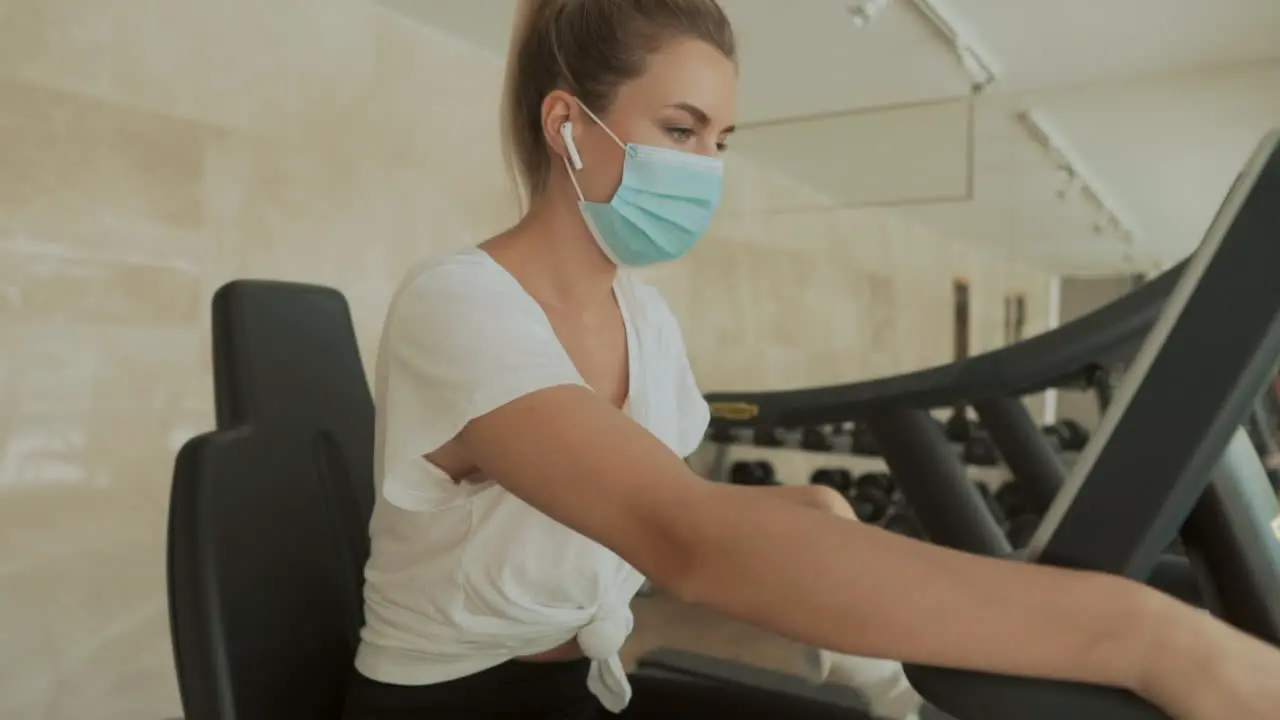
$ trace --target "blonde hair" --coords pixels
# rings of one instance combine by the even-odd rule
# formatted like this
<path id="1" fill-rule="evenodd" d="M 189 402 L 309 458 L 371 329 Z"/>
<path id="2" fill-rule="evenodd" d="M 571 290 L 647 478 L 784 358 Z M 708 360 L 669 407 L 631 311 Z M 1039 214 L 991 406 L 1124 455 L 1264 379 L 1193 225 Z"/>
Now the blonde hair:
<path id="1" fill-rule="evenodd" d="M 731 24 L 715 0 L 520 0 L 509 52 L 501 111 L 504 159 L 522 203 L 532 202 L 544 190 L 551 172 L 551 158 L 543 137 L 541 106 L 547 95 L 558 88 L 573 94 L 597 115 L 607 112 L 619 86 L 645 73 L 648 58 L 670 41 L 688 37 L 708 43 L 736 62 L 736 46 Z"/>

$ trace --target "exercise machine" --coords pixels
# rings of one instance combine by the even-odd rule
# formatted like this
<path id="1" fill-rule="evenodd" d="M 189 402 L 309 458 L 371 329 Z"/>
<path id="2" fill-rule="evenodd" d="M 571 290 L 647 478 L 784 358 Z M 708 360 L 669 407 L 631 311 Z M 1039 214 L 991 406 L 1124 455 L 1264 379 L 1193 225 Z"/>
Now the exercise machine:
<path id="1" fill-rule="evenodd" d="M 737 412 L 716 421 L 723 425 L 767 424 L 782 427 L 859 420 L 871 429 L 900 488 L 915 508 L 932 541 L 970 552 L 1124 575 L 1178 594 L 1261 639 L 1280 645 L 1280 504 L 1247 430 L 1258 397 L 1273 382 L 1280 359 L 1280 290 L 1273 277 L 1280 263 L 1280 131 L 1267 135 L 1235 183 L 1201 246 L 1187 261 L 1105 309 L 1012 347 L 952 365 L 870 383 L 779 393 L 722 393 L 708 399 Z M 1166 717 L 1136 696 L 1112 689 L 914 666 L 907 673 L 925 699 L 959 720 L 1000 720 L 1007 718 L 1130 720 Z M 1015 554 L 928 410 L 960 402 L 974 406 L 1013 473 L 1027 483 L 1032 502 L 1045 507 L 1045 516 L 1025 551 Z M 1068 474 L 1016 398 L 1089 375 L 1117 359 L 1129 362 L 1098 429 Z M 734 437 L 736 428 L 718 427 L 719 435 Z M 1169 554 L 1174 545 L 1181 545 L 1186 557 Z"/>

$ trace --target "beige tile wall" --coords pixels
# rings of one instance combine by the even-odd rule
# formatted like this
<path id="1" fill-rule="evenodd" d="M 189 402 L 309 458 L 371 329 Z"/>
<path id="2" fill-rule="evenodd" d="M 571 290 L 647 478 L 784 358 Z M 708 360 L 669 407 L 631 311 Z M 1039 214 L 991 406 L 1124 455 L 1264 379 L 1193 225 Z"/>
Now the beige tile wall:
<path id="1" fill-rule="evenodd" d="M 168 641 L 163 568 L 165 516 L 172 456 L 181 441 L 211 425 L 207 303 L 214 288 L 234 276 L 266 276 L 334 284 L 348 293 L 368 359 L 392 285 L 414 259 L 479 241 L 511 219 L 512 209 L 495 144 L 499 63 L 471 47 L 397 19 L 358 0 L 218 0 L 0 0 L 0 720 L 155 719 L 178 711 Z M 901 217 L 882 212 L 804 217 L 766 217 L 753 210 L 773 195 L 803 200 L 806 190 L 735 157 L 727 201 L 715 231 L 688 260 L 653 273 L 683 320 L 695 366 L 706 388 L 758 388 L 843 381 L 943 361 L 951 348 L 949 282 L 954 273 L 971 277 L 976 296 L 976 347 L 1000 343 L 1003 292 L 1028 292 L 1034 333 L 1045 303 L 1046 276 L 934 236 Z"/>

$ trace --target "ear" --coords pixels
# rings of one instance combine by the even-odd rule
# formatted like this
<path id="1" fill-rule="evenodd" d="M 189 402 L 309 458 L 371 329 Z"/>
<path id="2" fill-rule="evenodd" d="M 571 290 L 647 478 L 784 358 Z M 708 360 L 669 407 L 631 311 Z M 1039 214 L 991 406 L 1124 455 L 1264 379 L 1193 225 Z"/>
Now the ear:
<path id="1" fill-rule="evenodd" d="M 552 153 L 561 157 L 566 157 L 578 165 L 576 147 L 571 150 L 567 141 L 571 138 L 576 141 L 581 139 L 582 124 L 579 109 L 571 95 L 561 90 L 550 92 L 544 99 L 541 108 L 542 128 L 545 140 Z M 570 123 L 569 132 L 564 131 L 566 123 Z"/>

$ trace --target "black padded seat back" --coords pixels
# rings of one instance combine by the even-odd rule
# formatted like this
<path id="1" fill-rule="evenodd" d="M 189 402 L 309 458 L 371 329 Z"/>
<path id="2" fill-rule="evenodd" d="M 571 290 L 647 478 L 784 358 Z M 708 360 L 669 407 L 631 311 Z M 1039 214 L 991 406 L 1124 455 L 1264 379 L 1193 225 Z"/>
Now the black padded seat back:
<path id="1" fill-rule="evenodd" d="M 339 291 L 321 286 L 286 282 L 240 280 L 226 284 L 215 293 L 212 304 L 214 376 L 218 429 L 251 423 L 273 426 L 314 427 L 317 415 L 344 427 L 366 433 L 372 428 L 373 406 L 347 302 Z"/>
<path id="2" fill-rule="evenodd" d="M 187 720 L 338 719 L 362 621 L 362 571 L 369 547 L 367 528 L 373 500 L 372 466 L 374 411 L 347 304 L 337 290 L 304 284 L 241 280 L 224 285 L 213 298 L 214 380 L 218 428 L 187 442 L 177 456 L 170 504 L 168 570 L 171 627 L 180 689 Z"/>

